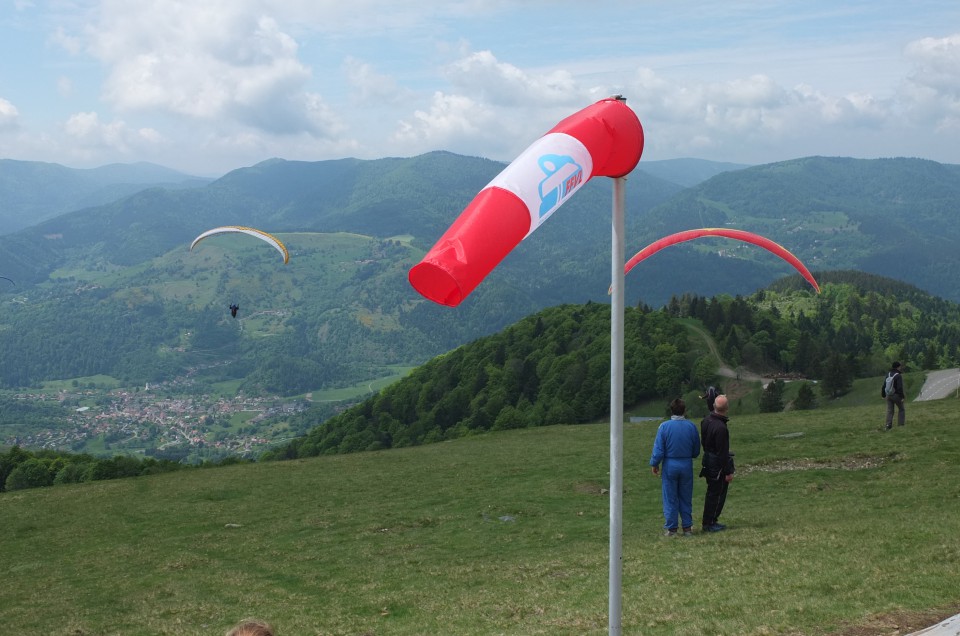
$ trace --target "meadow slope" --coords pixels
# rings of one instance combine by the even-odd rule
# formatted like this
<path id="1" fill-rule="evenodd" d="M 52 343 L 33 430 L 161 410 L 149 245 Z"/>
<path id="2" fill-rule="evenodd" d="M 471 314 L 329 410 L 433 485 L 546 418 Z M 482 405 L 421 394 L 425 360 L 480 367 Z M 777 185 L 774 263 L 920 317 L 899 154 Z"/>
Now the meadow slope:
<path id="1" fill-rule="evenodd" d="M 226 467 L 0 494 L 3 523 L 0 570 L 0 624 L 16 635 L 218 635 L 242 617 L 256 615 L 272 621 L 281 635 L 607 634 L 609 427 L 603 423 L 498 432 L 415 448 Z M 960 436 L 955 399 L 909 404 L 908 426 L 879 432 L 883 406 L 879 399 L 870 406 L 734 417 L 730 429 L 739 467 L 723 517 L 729 531 L 685 539 L 662 538 L 659 485 L 647 465 L 656 422 L 625 425 L 623 628 L 625 634 L 793 635 L 886 634 L 911 626 L 904 617 L 922 617 L 915 630 L 960 611 L 960 505 Z M 698 524 L 704 486 L 696 483 L 695 520 Z"/>

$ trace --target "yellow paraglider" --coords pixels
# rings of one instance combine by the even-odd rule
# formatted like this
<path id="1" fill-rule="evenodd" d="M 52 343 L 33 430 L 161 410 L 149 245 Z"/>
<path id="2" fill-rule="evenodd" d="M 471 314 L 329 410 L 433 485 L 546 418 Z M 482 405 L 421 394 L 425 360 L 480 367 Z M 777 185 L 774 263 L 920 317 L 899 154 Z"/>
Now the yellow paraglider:
<path id="1" fill-rule="evenodd" d="M 241 233 L 256 237 L 270 244 L 282 254 L 284 264 L 287 264 L 289 260 L 289 254 L 287 249 L 279 239 L 270 234 L 254 228 L 239 226 L 222 226 L 205 231 L 192 241 L 190 251 L 201 241 L 208 237 L 226 233 Z"/>

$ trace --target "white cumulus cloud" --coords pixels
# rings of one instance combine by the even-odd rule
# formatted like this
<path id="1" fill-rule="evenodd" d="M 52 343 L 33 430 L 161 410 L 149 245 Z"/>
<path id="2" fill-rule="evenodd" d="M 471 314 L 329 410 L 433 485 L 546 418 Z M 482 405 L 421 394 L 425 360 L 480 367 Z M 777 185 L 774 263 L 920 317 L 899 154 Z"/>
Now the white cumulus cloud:
<path id="1" fill-rule="evenodd" d="M 341 126 L 320 95 L 306 89 L 313 72 L 298 59 L 298 44 L 273 17 L 240 0 L 196 3 L 179 0 L 161 0 L 146 5 L 118 0 L 104 0 L 96 21 L 89 26 L 86 34 L 89 52 L 109 70 L 102 97 L 119 111 L 158 112 L 228 125 L 237 124 L 279 135 L 305 133 L 319 137 L 337 135 Z"/>
<path id="2" fill-rule="evenodd" d="M 151 128 L 134 128 L 119 120 L 106 123 L 102 122 L 96 112 L 83 112 L 72 115 L 64 124 L 64 129 L 68 136 L 89 153 L 95 153 L 107 149 L 127 153 L 144 149 L 144 147 L 160 143 L 164 140 L 157 131 Z"/>
<path id="3" fill-rule="evenodd" d="M 0 98 L 0 131 L 5 130 L 10 130 L 16 128 L 18 124 L 19 113 L 17 108 L 9 101 L 3 98 Z"/>
<path id="4" fill-rule="evenodd" d="M 517 106 L 527 104 L 551 105 L 556 104 L 573 104 L 584 99 L 587 92 L 579 88 L 572 74 L 563 69 L 554 69 L 539 75 L 527 72 L 509 63 L 499 62 L 491 51 L 478 51 L 448 65 L 447 78 L 459 91 L 498 106 Z"/>
<path id="5" fill-rule="evenodd" d="M 914 122 L 922 125 L 926 123 L 940 130 L 960 131 L 960 33 L 942 38 L 925 38 L 909 43 L 905 50 L 905 56 L 913 65 L 913 73 L 907 78 L 904 101 L 905 109 Z"/>

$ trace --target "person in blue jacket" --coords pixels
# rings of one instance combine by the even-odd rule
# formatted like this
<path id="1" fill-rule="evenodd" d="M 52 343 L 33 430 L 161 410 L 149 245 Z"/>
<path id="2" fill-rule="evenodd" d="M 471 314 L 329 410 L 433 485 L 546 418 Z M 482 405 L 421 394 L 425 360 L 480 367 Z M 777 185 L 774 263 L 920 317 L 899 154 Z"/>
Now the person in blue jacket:
<path id="1" fill-rule="evenodd" d="M 671 537 L 676 536 L 678 531 L 678 517 L 684 536 L 692 536 L 692 503 L 694 479 L 693 468 L 693 459 L 699 456 L 701 447 L 699 432 L 694 424 L 686 418 L 686 409 L 684 401 L 679 397 L 670 402 L 671 419 L 661 423 L 658 429 L 649 463 L 655 476 L 660 476 L 662 481 L 662 499 L 665 535 Z"/>

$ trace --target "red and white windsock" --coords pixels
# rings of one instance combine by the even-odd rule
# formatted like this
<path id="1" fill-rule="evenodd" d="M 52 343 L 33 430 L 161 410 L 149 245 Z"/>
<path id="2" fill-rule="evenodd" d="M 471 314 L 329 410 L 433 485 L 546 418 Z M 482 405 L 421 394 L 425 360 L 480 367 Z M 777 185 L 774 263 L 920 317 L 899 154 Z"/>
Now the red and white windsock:
<path id="1" fill-rule="evenodd" d="M 412 286 L 427 299 L 448 306 L 458 306 L 510 251 L 536 229 L 593 176 L 621 177 L 632 171 L 640 160 L 644 143 L 643 131 L 639 119 L 620 96 L 599 101 L 566 118 L 530 146 L 487 185 L 478 194 L 421 261 L 410 270 L 408 277 Z"/>

